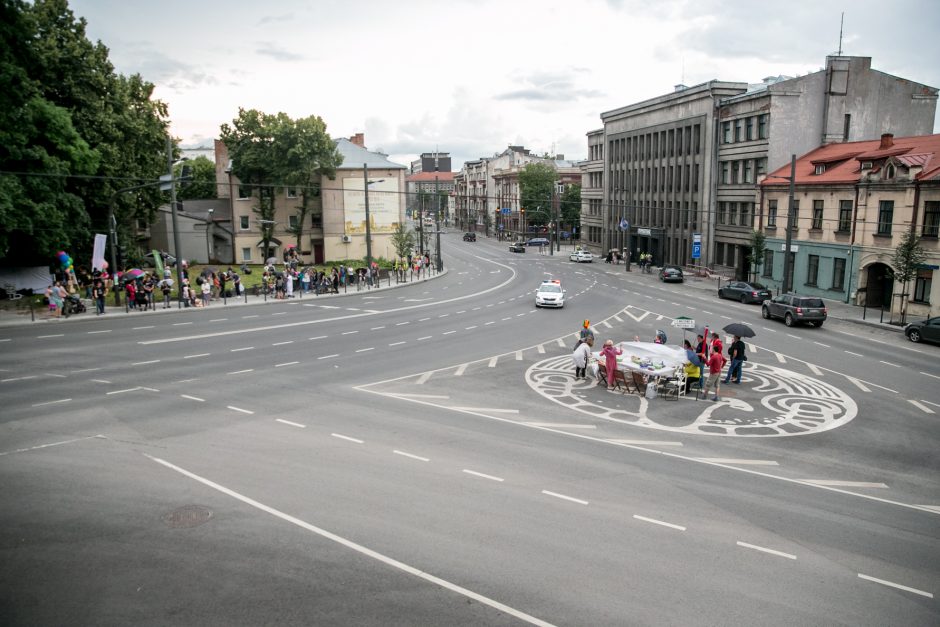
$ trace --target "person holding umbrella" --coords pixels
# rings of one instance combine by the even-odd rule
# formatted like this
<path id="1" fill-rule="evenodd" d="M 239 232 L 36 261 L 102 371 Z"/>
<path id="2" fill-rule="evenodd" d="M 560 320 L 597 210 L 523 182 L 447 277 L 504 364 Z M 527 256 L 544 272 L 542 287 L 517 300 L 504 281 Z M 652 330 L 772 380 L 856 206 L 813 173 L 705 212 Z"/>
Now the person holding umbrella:
<path id="1" fill-rule="evenodd" d="M 723 330 L 733 335 L 734 339 L 728 350 L 731 362 L 726 376 L 724 381 L 727 385 L 734 378 L 734 383 L 740 384 L 743 364 L 747 360 L 746 353 L 746 346 L 741 337 L 754 337 L 755 333 L 749 326 L 742 323 L 733 323 L 724 327 Z"/>

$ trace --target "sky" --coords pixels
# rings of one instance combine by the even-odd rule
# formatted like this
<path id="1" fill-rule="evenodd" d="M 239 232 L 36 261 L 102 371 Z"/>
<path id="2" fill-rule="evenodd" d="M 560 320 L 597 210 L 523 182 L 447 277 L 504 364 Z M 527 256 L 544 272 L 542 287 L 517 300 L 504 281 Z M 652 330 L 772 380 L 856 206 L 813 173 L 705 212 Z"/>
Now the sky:
<path id="1" fill-rule="evenodd" d="M 116 72 L 138 73 L 155 85 L 155 96 L 169 105 L 172 133 L 187 147 L 211 144 L 221 125 L 237 117 L 239 107 L 299 117 L 319 115 L 334 139 L 364 132 L 366 146 L 406 166 L 422 152 L 450 152 L 455 170 L 465 161 L 496 154 L 509 145 L 522 145 L 536 153 L 564 154 L 567 159 L 583 160 L 587 152 L 586 132 L 602 127 L 600 113 L 672 92 L 676 84 L 696 85 L 713 79 L 757 83 L 767 76 L 796 76 L 818 71 L 839 48 L 840 15 L 845 11 L 842 54 L 872 57 L 873 69 L 940 88 L 940 0 L 909 0 L 902 3 L 867 0 L 839 3 L 823 0 L 756 3 L 750 0 L 449 0 L 445 1 L 315 0 L 270 0 L 263 2 L 240 0 L 69 0 L 73 13 L 87 20 L 87 36 L 108 46 Z M 933 131 L 940 132 L 940 112 Z"/>

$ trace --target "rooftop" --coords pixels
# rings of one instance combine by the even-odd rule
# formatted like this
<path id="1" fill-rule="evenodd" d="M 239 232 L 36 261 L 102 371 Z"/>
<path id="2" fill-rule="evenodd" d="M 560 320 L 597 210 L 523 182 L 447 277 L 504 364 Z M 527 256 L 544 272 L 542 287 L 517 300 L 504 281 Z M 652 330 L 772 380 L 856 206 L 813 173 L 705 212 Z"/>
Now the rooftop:
<path id="1" fill-rule="evenodd" d="M 342 170 L 361 169 L 364 163 L 368 168 L 379 169 L 407 169 L 406 166 L 390 161 L 385 154 L 370 151 L 344 138 L 336 139 L 338 151 L 343 155 L 343 164 L 336 169 Z"/>

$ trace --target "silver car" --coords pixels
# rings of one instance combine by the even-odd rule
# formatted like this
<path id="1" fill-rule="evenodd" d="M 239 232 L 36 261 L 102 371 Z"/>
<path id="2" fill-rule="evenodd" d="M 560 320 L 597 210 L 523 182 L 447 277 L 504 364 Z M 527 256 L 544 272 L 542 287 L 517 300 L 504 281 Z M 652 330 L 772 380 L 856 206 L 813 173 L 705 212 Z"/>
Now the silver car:
<path id="1" fill-rule="evenodd" d="M 782 319 L 787 326 L 793 326 L 799 324 L 809 324 L 821 327 L 827 318 L 827 309 L 822 299 L 817 297 L 810 297 L 791 294 L 785 294 L 764 302 L 762 306 L 762 314 L 765 319 Z"/>

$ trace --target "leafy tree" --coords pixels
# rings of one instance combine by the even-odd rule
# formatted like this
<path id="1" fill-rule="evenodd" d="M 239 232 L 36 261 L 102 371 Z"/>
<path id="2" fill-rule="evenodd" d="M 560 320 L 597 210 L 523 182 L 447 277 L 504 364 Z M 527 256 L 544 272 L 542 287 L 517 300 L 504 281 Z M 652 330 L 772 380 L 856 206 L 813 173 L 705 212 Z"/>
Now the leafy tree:
<path id="1" fill-rule="evenodd" d="M 560 205 L 561 221 L 566 224 L 571 225 L 576 225 L 580 224 L 581 205 L 581 185 L 577 184 L 573 184 L 566 188 L 560 200 Z"/>
<path id="2" fill-rule="evenodd" d="M 920 239 L 913 230 L 909 229 L 904 233 L 901 243 L 897 246 L 892 259 L 893 273 L 895 280 L 900 281 L 902 285 L 901 298 L 901 324 L 905 324 L 908 300 L 908 287 L 911 281 L 915 279 L 919 269 L 926 259 L 926 253 L 920 243 Z"/>
<path id="3" fill-rule="evenodd" d="M 392 234 L 391 241 L 396 253 L 399 258 L 405 258 L 415 248 L 415 233 L 403 223 L 399 223 L 396 228 L 395 232 Z"/>
<path id="4" fill-rule="evenodd" d="M 766 248 L 766 237 L 763 231 L 754 230 L 751 235 L 750 242 L 750 250 L 747 257 L 749 263 L 751 267 L 754 278 L 756 280 L 759 268 L 763 265 Z"/>
<path id="5" fill-rule="evenodd" d="M 298 213 L 297 226 L 289 230 L 296 236 L 297 248 L 303 249 L 301 242 L 307 216 L 320 197 L 322 176 L 335 179 L 336 168 L 342 164 L 343 158 L 338 149 L 335 141 L 327 134 L 325 122 L 317 115 L 293 120 L 279 113 L 273 134 L 273 146 L 276 170 L 280 180 L 299 190 L 300 204 L 296 206 Z"/>
<path id="6" fill-rule="evenodd" d="M 520 203 L 522 208 L 526 210 L 527 223 L 534 225 L 544 225 L 549 221 L 552 196 L 555 183 L 558 177 L 557 172 L 553 166 L 546 163 L 534 162 L 528 164 L 519 173 Z"/>
<path id="7" fill-rule="evenodd" d="M 204 156 L 199 156 L 194 159 L 178 163 L 174 167 L 174 177 L 180 177 L 184 166 L 188 167 L 191 179 L 187 185 L 181 185 L 177 192 L 177 200 L 213 199 L 218 197 L 215 163 L 211 160 Z"/>

